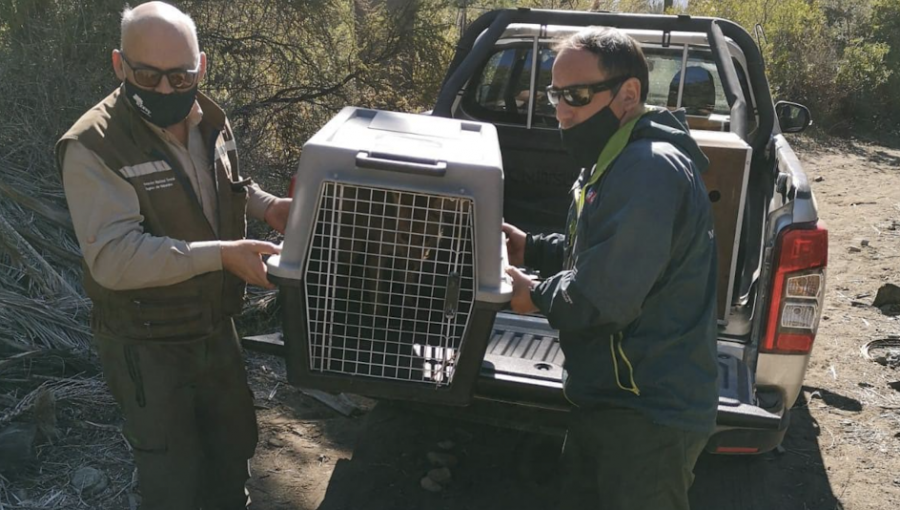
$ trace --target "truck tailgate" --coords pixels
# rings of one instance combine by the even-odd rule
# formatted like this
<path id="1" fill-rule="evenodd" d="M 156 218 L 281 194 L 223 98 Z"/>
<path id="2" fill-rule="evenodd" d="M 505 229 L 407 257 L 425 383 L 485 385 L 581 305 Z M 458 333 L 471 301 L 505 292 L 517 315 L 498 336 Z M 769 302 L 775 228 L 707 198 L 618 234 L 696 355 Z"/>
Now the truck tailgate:
<path id="1" fill-rule="evenodd" d="M 558 410 L 570 406 L 562 391 L 562 380 L 564 356 L 559 346 L 558 332 L 550 327 L 545 318 L 519 315 L 501 312 L 497 316 L 481 369 L 481 375 L 477 388 L 478 397 Z M 767 410 L 759 407 L 750 369 L 738 358 L 720 351 L 718 358 L 719 390 L 718 422 L 720 426 L 766 429 L 777 429 L 781 423 L 783 413 L 777 402 Z"/>
<path id="2" fill-rule="evenodd" d="M 570 406 L 562 393 L 563 354 L 559 346 L 558 332 L 551 328 L 545 318 L 512 314 L 501 312 L 497 316 L 481 369 L 481 376 L 476 390 L 480 396 L 492 399 L 526 403 L 530 405 L 554 408 Z"/>

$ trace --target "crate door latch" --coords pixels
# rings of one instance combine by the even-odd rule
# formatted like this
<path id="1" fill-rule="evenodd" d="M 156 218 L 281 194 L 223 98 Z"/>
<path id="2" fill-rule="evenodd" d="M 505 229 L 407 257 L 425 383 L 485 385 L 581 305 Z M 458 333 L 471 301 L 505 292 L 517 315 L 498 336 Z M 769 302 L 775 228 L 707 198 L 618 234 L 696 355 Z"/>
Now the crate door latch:
<path id="1" fill-rule="evenodd" d="M 460 290 L 460 274 L 457 272 L 453 272 L 448 277 L 447 285 L 444 304 L 444 316 L 449 319 L 454 318 L 458 310 Z"/>

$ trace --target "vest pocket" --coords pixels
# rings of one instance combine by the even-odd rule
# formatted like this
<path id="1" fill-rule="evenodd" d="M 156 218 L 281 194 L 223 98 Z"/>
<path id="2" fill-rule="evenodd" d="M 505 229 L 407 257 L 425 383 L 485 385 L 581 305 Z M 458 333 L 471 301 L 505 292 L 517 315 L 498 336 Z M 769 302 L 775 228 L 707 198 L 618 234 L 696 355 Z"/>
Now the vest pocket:
<path id="1" fill-rule="evenodd" d="M 215 329 L 211 304 L 198 296 L 190 300 L 178 299 L 166 301 L 160 301 L 141 299 L 130 299 L 119 308 L 118 313 L 104 313 L 103 322 L 112 334 L 122 338 L 147 340 L 152 339 L 165 340 L 191 339 L 211 334 Z"/>

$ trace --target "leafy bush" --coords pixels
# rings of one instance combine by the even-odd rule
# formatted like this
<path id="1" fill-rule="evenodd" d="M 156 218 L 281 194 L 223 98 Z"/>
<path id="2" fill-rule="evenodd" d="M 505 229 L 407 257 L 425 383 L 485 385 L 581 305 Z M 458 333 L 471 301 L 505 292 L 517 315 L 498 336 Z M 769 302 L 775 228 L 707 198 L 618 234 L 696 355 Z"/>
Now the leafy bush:
<path id="1" fill-rule="evenodd" d="M 892 71 L 900 61 L 891 61 L 900 50 L 900 1 L 896 0 L 716 0 L 691 0 L 685 12 L 696 15 L 717 16 L 733 20 L 754 34 L 757 23 L 763 28 L 762 50 L 767 63 L 767 72 L 775 98 L 798 101 L 810 107 L 819 125 L 832 132 L 845 134 L 852 128 L 877 128 L 900 111 L 900 94 L 886 95 L 881 93 L 892 80 Z M 898 50 L 891 52 L 892 45 Z"/>
<path id="2" fill-rule="evenodd" d="M 240 2 L 186 0 L 177 4 L 195 18 L 202 49 L 208 54 L 209 72 L 202 89 L 225 106 L 236 129 L 246 172 L 267 184 L 276 193 L 284 193 L 288 175 L 295 169 L 303 143 L 345 104 L 415 111 L 429 108 L 452 49 L 454 11 L 446 9 L 446 0 L 419 0 L 399 2 L 324 0 L 259 0 Z M 118 85 L 111 66 L 111 52 L 119 44 L 119 16 L 126 2 L 120 0 L 68 1 L 56 0 L 0 0 L 0 157 L 26 163 L 43 175 L 55 181 L 54 142 L 78 117 Z"/>

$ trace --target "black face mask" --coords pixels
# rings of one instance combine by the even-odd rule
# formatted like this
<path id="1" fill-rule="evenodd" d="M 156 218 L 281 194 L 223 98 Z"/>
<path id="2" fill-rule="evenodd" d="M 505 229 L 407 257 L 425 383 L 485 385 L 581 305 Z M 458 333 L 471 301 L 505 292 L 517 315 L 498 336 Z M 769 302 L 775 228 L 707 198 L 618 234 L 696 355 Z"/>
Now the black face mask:
<path id="1" fill-rule="evenodd" d="M 125 94 L 127 99 L 146 120 L 161 128 L 165 128 L 181 122 L 187 117 L 193 107 L 197 92 L 196 86 L 183 92 L 176 92 L 164 94 L 151 90 L 140 89 L 129 81 L 125 79 Z"/>
<path id="2" fill-rule="evenodd" d="M 620 127 L 621 121 L 608 105 L 584 121 L 570 128 L 560 130 L 563 147 L 574 159 L 581 168 L 590 168 L 595 165 L 602 151 L 611 138 Z"/>

